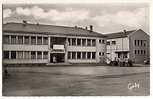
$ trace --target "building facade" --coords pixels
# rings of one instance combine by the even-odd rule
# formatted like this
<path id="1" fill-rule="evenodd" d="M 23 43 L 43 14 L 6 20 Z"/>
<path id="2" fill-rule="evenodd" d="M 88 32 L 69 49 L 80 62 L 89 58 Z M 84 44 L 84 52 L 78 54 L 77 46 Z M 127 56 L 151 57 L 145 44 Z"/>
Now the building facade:
<path id="1" fill-rule="evenodd" d="M 111 61 L 122 58 L 123 59 L 131 59 L 133 62 L 138 63 L 143 63 L 145 59 L 146 60 L 149 60 L 150 54 L 150 43 L 149 45 L 150 40 L 149 35 L 142 30 L 140 28 L 139 30 L 127 31 L 124 30 L 124 32 L 114 33 L 109 34 L 105 35 L 107 36 L 107 41 L 106 46 L 107 44 L 107 50 L 106 54 L 107 58 L 107 63 L 109 63 Z"/>
<path id="2" fill-rule="evenodd" d="M 60 26 L 48 25 L 34 24 L 30 24 L 26 22 L 22 23 L 7 23 L 3 25 L 3 64 L 21 64 L 46 63 L 44 64 L 53 63 L 96 63 L 105 62 L 104 56 L 106 51 L 106 37 L 103 35 L 99 33 L 93 31 L 93 27 L 91 25 L 89 30 L 87 29 L 76 27 L 68 27 Z"/>

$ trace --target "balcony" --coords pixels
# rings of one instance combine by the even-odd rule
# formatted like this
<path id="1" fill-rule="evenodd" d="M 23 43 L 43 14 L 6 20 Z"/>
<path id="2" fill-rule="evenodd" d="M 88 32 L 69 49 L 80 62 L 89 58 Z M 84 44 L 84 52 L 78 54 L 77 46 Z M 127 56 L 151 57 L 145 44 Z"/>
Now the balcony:
<path id="1" fill-rule="evenodd" d="M 65 53 L 65 46 L 63 45 L 57 44 L 53 44 L 53 46 L 51 48 L 51 53 Z"/>

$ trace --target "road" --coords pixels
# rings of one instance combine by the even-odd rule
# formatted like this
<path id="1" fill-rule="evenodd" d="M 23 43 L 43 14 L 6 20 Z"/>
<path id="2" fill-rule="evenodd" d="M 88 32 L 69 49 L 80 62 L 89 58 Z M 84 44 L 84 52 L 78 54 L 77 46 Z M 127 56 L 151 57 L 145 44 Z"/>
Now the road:
<path id="1" fill-rule="evenodd" d="M 68 74 L 61 72 L 63 73 L 55 72 L 39 72 L 29 71 L 31 72 L 24 71 L 24 72 L 20 70 L 19 69 L 15 71 L 10 69 L 9 74 L 10 72 L 10 76 L 9 76 L 3 80 L 3 93 L 1 93 L 5 96 L 117 96 L 128 96 L 128 95 L 132 96 L 139 95 L 137 96 L 149 95 L 150 85 L 150 73 L 143 73 L 145 72 L 133 74 L 119 75 L 108 75 L 106 76 L 99 73 L 93 73 L 93 71 L 92 71 L 92 75 L 88 72 L 91 71 L 91 70 L 87 71 L 87 70 L 83 72 L 87 72 L 89 73 L 82 74 L 84 75 L 78 74 L 73 74 L 72 72 Z M 104 68 L 106 69 L 101 69 L 102 71 L 101 72 L 108 70 L 108 68 L 102 67 L 94 67 L 94 72 L 100 72 L 98 68 Z M 55 69 L 59 69 L 61 67 L 53 67 L 55 68 L 49 67 L 50 71 Z M 75 68 L 71 71 L 82 73 L 82 72 L 80 72 Z M 92 69 L 89 67 L 85 67 L 83 68 L 88 68 Z M 133 70 L 133 67 L 129 69 Z M 46 70 L 48 70 L 47 67 Z M 76 67 L 79 68 L 81 67 Z"/>

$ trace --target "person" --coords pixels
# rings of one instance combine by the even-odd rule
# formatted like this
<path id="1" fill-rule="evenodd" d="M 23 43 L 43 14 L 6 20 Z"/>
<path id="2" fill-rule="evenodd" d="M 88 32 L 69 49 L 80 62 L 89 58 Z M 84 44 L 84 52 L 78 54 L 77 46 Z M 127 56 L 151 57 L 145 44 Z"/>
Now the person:
<path id="1" fill-rule="evenodd" d="M 53 56 L 53 63 L 56 63 L 56 58 L 57 57 Z"/>

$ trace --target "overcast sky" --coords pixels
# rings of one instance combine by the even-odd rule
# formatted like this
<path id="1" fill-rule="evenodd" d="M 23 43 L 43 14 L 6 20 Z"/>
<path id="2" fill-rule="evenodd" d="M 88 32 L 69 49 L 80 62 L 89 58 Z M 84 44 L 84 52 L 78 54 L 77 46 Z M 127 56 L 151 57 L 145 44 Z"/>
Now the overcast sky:
<path id="1" fill-rule="evenodd" d="M 110 4 L 49 4 L 45 5 L 47 4 L 40 5 L 36 4 L 30 5 L 3 5 L 3 21 L 4 23 L 9 22 L 22 22 L 22 20 L 26 20 L 30 23 L 34 23 L 39 22 L 39 24 L 49 24 L 53 25 L 72 26 L 76 26 L 85 27 L 91 25 L 93 25 L 95 31 L 102 33 L 109 33 L 114 32 L 123 31 L 123 29 L 130 30 L 136 29 L 140 29 L 140 28 L 146 32 L 149 33 L 149 5 L 140 3 L 135 4 L 129 3 L 124 3 L 112 4 L 108 3 Z"/>

